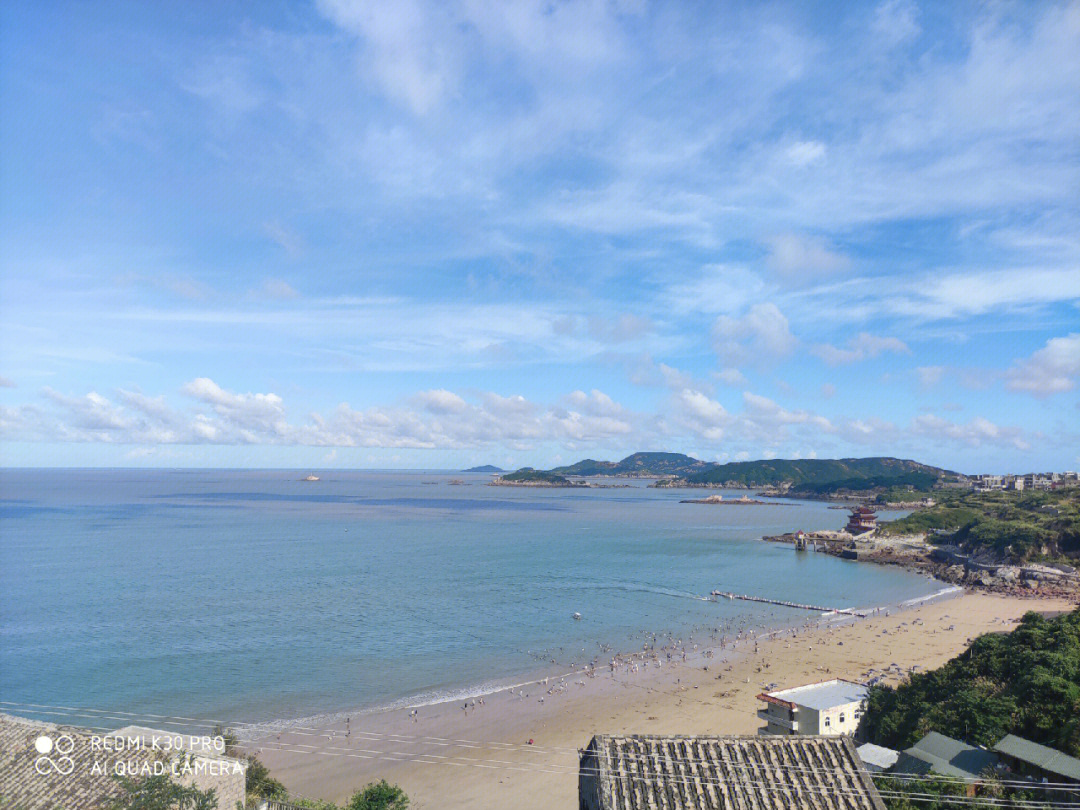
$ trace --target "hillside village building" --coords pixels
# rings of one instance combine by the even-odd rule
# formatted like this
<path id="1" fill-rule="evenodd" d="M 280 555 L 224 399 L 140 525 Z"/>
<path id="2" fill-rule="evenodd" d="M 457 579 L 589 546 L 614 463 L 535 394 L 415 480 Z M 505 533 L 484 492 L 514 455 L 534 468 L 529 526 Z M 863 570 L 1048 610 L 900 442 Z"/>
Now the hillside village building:
<path id="1" fill-rule="evenodd" d="M 852 741 L 845 737 L 679 736 L 619 736 L 597 735 L 581 753 L 579 775 L 579 810 L 640 810 L 644 808 L 678 808 L 682 810 L 775 810 L 810 807 L 820 810 L 886 810 L 883 801 L 858 756 Z"/>
<path id="2" fill-rule="evenodd" d="M 766 708 L 758 710 L 757 715 L 767 723 L 760 733 L 778 735 L 854 735 L 864 710 L 868 689 L 865 685 L 839 679 L 760 694 L 756 697 L 767 704 Z"/>

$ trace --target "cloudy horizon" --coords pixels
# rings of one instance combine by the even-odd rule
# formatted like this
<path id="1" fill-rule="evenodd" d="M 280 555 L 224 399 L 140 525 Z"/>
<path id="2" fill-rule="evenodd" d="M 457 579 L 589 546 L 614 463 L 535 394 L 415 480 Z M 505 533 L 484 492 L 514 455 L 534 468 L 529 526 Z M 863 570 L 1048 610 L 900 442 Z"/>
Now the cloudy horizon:
<path id="1" fill-rule="evenodd" d="M 617 459 L 639 450 L 672 450 L 710 461 L 781 457 L 899 456 L 969 473 L 1078 469 L 1080 456 L 1080 3 L 880 3 L 660 4 L 631 0 L 403 2 L 321 1 L 259 4 L 10 3 L 1 12 L 0 87 L 8 114 L 0 118 L 0 463 L 6 466 L 327 467 L 459 468 L 478 464 L 547 467 L 587 457 Z"/>

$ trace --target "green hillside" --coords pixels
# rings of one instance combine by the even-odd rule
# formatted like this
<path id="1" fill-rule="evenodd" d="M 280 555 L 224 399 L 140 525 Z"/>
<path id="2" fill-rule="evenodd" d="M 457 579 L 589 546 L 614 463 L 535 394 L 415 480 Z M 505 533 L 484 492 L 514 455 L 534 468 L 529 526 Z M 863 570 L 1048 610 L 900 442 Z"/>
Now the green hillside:
<path id="1" fill-rule="evenodd" d="M 714 465 L 710 463 L 698 460 L 684 454 L 664 452 L 637 452 L 617 462 L 586 459 L 568 466 L 552 468 L 551 473 L 563 475 L 586 476 L 667 476 L 671 475 L 685 476 L 700 472 Z"/>
<path id="2" fill-rule="evenodd" d="M 1057 491 L 944 492 L 935 496 L 940 501 L 932 508 L 915 512 L 899 520 L 882 524 L 883 533 L 899 535 L 933 532 L 934 542 L 955 544 L 971 554 L 990 550 L 996 557 L 1021 562 L 1042 559 L 1080 559 L 1080 490 L 1074 488 Z"/>
<path id="3" fill-rule="evenodd" d="M 1080 608 L 1053 619 L 1048 619 L 1030 611 L 1015 630 L 1007 634 L 986 634 L 975 639 L 968 650 L 936 670 L 910 676 L 910 680 L 896 688 L 872 686 L 862 727 L 871 742 L 895 749 L 907 748 L 932 729 L 973 745 L 991 746 L 1008 732 L 1080 757 Z"/>
<path id="4" fill-rule="evenodd" d="M 877 458 L 766 460 L 728 463 L 714 466 L 686 477 L 688 484 L 716 484 L 749 487 L 790 485 L 793 489 L 822 494 L 841 489 L 867 489 L 890 486 L 902 482 L 923 485 L 950 474 L 946 471 L 913 461 L 886 457 Z"/>

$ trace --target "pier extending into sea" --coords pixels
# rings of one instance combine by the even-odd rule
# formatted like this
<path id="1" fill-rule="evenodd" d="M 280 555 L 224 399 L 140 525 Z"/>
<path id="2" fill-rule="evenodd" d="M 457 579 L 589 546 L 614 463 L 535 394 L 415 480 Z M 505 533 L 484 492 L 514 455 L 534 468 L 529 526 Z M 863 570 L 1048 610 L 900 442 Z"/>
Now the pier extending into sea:
<path id="1" fill-rule="evenodd" d="M 848 608 L 838 608 L 818 606 L 768 598 L 730 592 L 715 590 L 711 592 L 711 596 L 718 597 L 771 604 L 817 612 L 843 614 L 865 618 L 868 614 Z"/>

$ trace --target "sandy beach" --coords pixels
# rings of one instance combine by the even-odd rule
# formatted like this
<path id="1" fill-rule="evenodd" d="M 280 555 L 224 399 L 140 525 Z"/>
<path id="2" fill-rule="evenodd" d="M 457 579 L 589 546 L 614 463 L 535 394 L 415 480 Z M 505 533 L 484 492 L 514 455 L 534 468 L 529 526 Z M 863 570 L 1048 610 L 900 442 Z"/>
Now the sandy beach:
<path id="1" fill-rule="evenodd" d="M 577 800 L 577 752 L 595 733 L 754 734 L 759 727 L 757 694 L 774 684 L 781 688 L 838 677 L 861 681 L 876 677 L 895 684 L 910 668 L 933 669 L 962 651 L 970 639 L 983 632 L 1009 630 L 1026 611 L 1055 612 L 1072 609 L 1074 603 L 1057 599 L 1029 599 L 968 592 L 951 599 L 838 624 L 826 622 L 765 638 L 728 639 L 723 649 L 712 647 L 713 638 L 686 639 L 675 649 L 649 651 L 612 669 L 603 660 L 591 678 L 578 667 L 576 673 L 468 700 L 420 707 L 414 717 L 408 708 L 308 721 L 265 733 L 247 744 L 296 795 L 341 801 L 366 782 L 384 778 L 405 788 L 416 808 L 574 807 Z"/>

